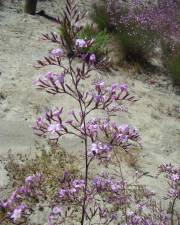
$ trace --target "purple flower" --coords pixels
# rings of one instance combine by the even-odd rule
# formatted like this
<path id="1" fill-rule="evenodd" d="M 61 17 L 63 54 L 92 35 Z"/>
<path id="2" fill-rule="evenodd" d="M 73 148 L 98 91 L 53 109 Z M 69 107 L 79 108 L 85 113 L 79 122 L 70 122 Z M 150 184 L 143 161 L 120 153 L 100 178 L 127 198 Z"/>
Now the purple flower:
<path id="1" fill-rule="evenodd" d="M 67 190 L 63 189 L 60 189 L 59 193 L 59 197 L 62 198 L 64 198 L 66 196 Z"/>
<path id="2" fill-rule="evenodd" d="M 82 54 L 82 60 L 86 62 L 88 64 L 94 64 L 96 61 L 96 55 L 94 54 L 88 53 L 86 54 Z M 88 44 L 90 44 L 89 42 Z"/>
<path id="3" fill-rule="evenodd" d="M 64 84 L 64 82 L 65 74 L 63 73 L 59 74 L 58 74 L 57 78 L 60 83 L 63 84 Z"/>
<path id="4" fill-rule="evenodd" d="M 104 81 L 100 81 L 96 83 L 95 82 L 95 87 L 98 92 L 101 92 L 105 87 L 105 82 Z"/>
<path id="5" fill-rule="evenodd" d="M 53 133 L 58 132 L 62 130 L 62 125 L 59 123 L 55 123 L 57 124 L 50 124 L 48 127 L 47 131 L 51 133 Z"/>
<path id="6" fill-rule="evenodd" d="M 59 48 L 55 49 L 54 48 L 51 52 L 51 55 L 56 58 L 62 57 L 64 54 L 63 50 Z"/>
<path id="7" fill-rule="evenodd" d="M 82 48 L 86 48 L 87 46 L 87 41 L 86 41 L 83 39 L 76 39 L 75 46 L 76 44 L 76 47 Z"/>
<path id="8" fill-rule="evenodd" d="M 50 110 L 45 113 L 40 121 L 36 121 L 36 123 L 33 127 L 37 135 L 47 137 L 51 140 L 58 141 L 58 140 L 60 137 L 61 136 L 67 132 L 67 130 L 66 123 L 63 123 L 61 116 L 63 109 L 63 108 L 60 109 Z"/>
<path id="9" fill-rule="evenodd" d="M 41 117 L 38 117 L 36 121 L 36 122 L 38 126 L 42 126 L 44 123 L 44 119 L 41 115 Z"/>
<path id="10" fill-rule="evenodd" d="M 99 153 L 99 149 L 97 144 L 96 143 L 92 143 L 91 147 L 91 151 L 93 154 L 94 155 L 95 155 Z"/>
<path id="11" fill-rule="evenodd" d="M 57 117 L 58 118 L 59 118 L 63 111 L 63 107 L 60 109 L 57 108 L 55 111 L 52 112 L 53 116 Z"/>
<path id="12" fill-rule="evenodd" d="M 62 213 L 62 209 L 57 206 L 55 206 L 52 211 L 53 214 L 56 215 L 61 214 Z"/>
<path id="13" fill-rule="evenodd" d="M 18 219 L 20 219 L 22 215 L 22 214 L 26 208 L 25 204 L 22 203 L 21 205 L 14 209 L 11 215 L 11 217 L 15 223 Z"/>
<path id="14" fill-rule="evenodd" d="M 119 125 L 118 129 L 121 133 L 125 134 L 128 133 L 129 129 L 129 125 L 125 124 L 124 124 L 120 126 Z"/>
<path id="15" fill-rule="evenodd" d="M 97 136 L 99 127 L 96 121 L 97 120 L 92 120 L 88 121 L 88 123 L 86 124 L 86 128 L 82 127 L 83 132 L 85 128 L 86 130 L 87 135 L 91 137 L 92 140 L 95 140 Z"/>
<path id="16" fill-rule="evenodd" d="M 120 86 L 119 86 L 121 91 L 127 91 L 128 89 L 128 85 L 126 84 L 120 84 Z"/>
<path id="17" fill-rule="evenodd" d="M 52 94 L 56 94 L 59 93 L 59 89 L 60 90 L 64 92 L 64 82 L 65 74 L 64 72 L 60 73 L 48 72 L 47 74 L 43 75 L 35 82 L 36 86 L 40 89 L 44 89 L 48 92 Z"/>
<path id="18" fill-rule="evenodd" d="M 37 185 L 41 183 L 40 182 L 42 181 L 42 173 L 37 173 L 35 174 L 34 174 L 30 176 L 28 176 L 25 180 L 25 184 L 27 185 L 31 185 L 29 186 L 33 185 Z"/>
<path id="19" fill-rule="evenodd" d="M 44 77 L 49 80 L 54 78 L 54 75 L 56 75 L 52 72 L 48 72 Z"/>
<path id="20" fill-rule="evenodd" d="M 91 54 L 89 57 L 89 62 L 91 63 L 95 63 L 96 61 L 96 55 L 95 54 Z"/>
<path id="21" fill-rule="evenodd" d="M 78 179 L 74 180 L 72 184 L 74 187 L 74 188 L 79 189 L 80 187 L 80 189 L 85 187 L 85 181 L 83 180 L 76 180 Z"/>
<path id="22" fill-rule="evenodd" d="M 60 74 L 57 73 L 49 72 L 43 77 L 45 78 L 44 81 L 48 81 L 48 80 L 52 81 L 52 80 L 58 85 L 57 81 L 58 82 L 60 82 L 58 83 L 63 84 L 64 83 L 64 79 L 65 75 L 64 73 L 58 73 Z"/>
<path id="23" fill-rule="evenodd" d="M 172 180 L 175 181 L 180 181 L 180 176 L 177 174 L 172 174 L 171 177 Z"/>
<path id="24" fill-rule="evenodd" d="M 24 185 L 25 186 L 20 187 L 19 189 L 19 193 L 21 193 L 26 196 L 28 196 L 30 194 L 31 190 L 30 188 Z"/>
<path id="25" fill-rule="evenodd" d="M 112 151 L 113 147 L 109 144 L 105 144 L 101 142 L 96 142 L 98 143 L 92 143 L 90 151 L 89 156 L 94 156 L 98 159 L 109 160 L 110 156 L 110 152 Z"/>

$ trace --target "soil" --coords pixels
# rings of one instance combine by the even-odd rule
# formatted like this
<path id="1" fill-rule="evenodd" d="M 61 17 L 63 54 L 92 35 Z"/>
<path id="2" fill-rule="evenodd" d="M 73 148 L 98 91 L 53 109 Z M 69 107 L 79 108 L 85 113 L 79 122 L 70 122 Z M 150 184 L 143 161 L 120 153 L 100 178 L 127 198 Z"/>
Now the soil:
<path id="1" fill-rule="evenodd" d="M 9 150 L 15 156 L 18 154 L 27 154 L 31 159 L 36 151 L 36 142 L 42 143 L 42 141 L 35 136 L 31 127 L 38 116 L 50 107 L 63 105 L 68 109 L 76 108 L 73 101 L 65 96 L 61 97 L 54 97 L 42 92 L 37 91 L 32 82 L 41 74 L 47 71 L 47 68 L 38 72 L 33 66 L 38 59 L 42 59 L 55 45 L 41 40 L 41 34 L 53 31 L 57 31 L 57 25 L 51 21 L 37 15 L 33 16 L 24 14 L 22 10 L 23 0 L 9 0 L 2 1 L 3 5 L 0 8 L 0 157 L 8 156 Z M 160 194 L 164 193 L 164 189 L 163 180 L 156 180 L 152 177 L 156 174 L 158 166 L 164 163 L 180 164 L 180 156 L 179 152 L 180 142 L 180 97 L 178 94 L 178 89 L 173 87 L 171 80 L 164 72 L 143 72 L 139 73 L 135 72 L 131 69 L 126 69 L 118 68 L 118 70 L 113 70 L 103 74 L 95 73 L 89 81 L 85 82 L 85 87 L 91 84 L 92 80 L 100 76 L 109 84 L 113 82 L 122 82 L 128 84 L 133 94 L 138 97 L 139 101 L 135 103 L 129 108 L 129 112 L 120 114 L 116 119 L 119 123 L 129 123 L 138 128 L 141 135 L 142 150 L 138 154 L 137 164 L 136 167 L 150 175 L 145 177 L 142 182 L 147 184 Z M 50 15 L 59 15 L 63 5 L 63 1 L 39 1 L 38 10 L 44 10 Z M 62 139 L 62 145 L 67 151 L 79 154 L 81 146 L 78 140 L 72 137 L 67 137 Z M 5 187 L 9 181 L 4 165 L 5 161 L 0 160 L 0 188 Z"/>

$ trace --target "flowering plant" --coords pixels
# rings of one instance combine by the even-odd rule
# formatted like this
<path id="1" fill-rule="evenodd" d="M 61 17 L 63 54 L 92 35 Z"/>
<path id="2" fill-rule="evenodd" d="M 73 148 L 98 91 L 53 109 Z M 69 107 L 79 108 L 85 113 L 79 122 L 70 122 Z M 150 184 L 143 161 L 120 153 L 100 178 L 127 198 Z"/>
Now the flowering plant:
<path id="1" fill-rule="evenodd" d="M 180 7 L 179 2 L 175 0 L 159 0 L 156 2 L 147 3 L 143 3 L 139 0 L 134 0 L 130 3 L 124 3 L 120 1 L 108 0 L 104 2 L 106 2 L 106 8 L 108 13 L 111 17 L 111 23 L 118 28 L 118 24 L 122 24 L 125 26 L 129 27 L 129 25 L 134 24 L 140 26 L 144 29 L 148 31 L 155 32 L 157 36 L 161 39 L 166 40 L 167 43 L 171 42 L 173 48 L 173 43 L 176 43 L 180 35 L 179 11 Z"/>
<path id="2" fill-rule="evenodd" d="M 179 15 L 180 5 L 177 0 L 159 0 L 155 2 L 143 2 L 139 0 L 133 0 L 129 2 L 118 0 L 104 0 L 103 4 L 98 3 L 95 9 L 93 17 L 94 21 L 99 25 L 99 28 L 101 28 L 101 20 L 99 19 L 105 15 L 106 20 L 103 21 L 102 22 L 106 21 L 105 25 L 107 26 L 106 29 L 110 31 L 109 26 L 113 31 L 116 36 L 116 42 L 119 43 L 123 51 L 125 59 L 132 61 L 136 61 L 142 63 L 147 63 L 149 58 L 153 52 L 154 47 L 155 47 L 161 42 L 165 42 L 165 44 L 170 46 L 171 50 L 175 50 L 176 46 L 179 41 L 180 33 L 180 26 Z"/>
<path id="3" fill-rule="evenodd" d="M 72 38 L 73 47 L 65 45 L 62 37 L 52 34 L 51 39 L 49 35 L 43 35 L 57 44 L 61 43 L 64 48 L 57 48 L 51 51 L 50 55 L 43 60 L 38 61 L 38 67 L 44 67 L 48 65 L 54 65 L 59 67 L 59 72 L 55 73 L 51 71 L 41 76 L 36 82 L 37 88 L 45 91 L 53 95 L 58 95 L 65 94 L 74 100 L 77 104 L 78 109 L 70 111 L 70 118 L 63 120 L 63 107 L 59 107 L 49 110 L 39 117 L 34 125 L 34 129 L 37 135 L 46 138 L 52 143 L 56 143 L 65 135 L 73 135 L 79 138 L 84 144 L 84 150 L 82 151 L 84 166 L 83 175 L 78 177 L 74 176 L 67 171 L 65 171 L 63 176 L 59 178 L 59 189 L 54 198 L 48 205 L 51 210 L 48 219 L 49 225 L 70 224 L 95 224 L 144 225 L 170 225 L 170 219 L 166 212 L 154 198 L 154 193 L 141 185 L 128 182 L 124 177 L 120 165 L 118 173 L 112 175 L 105 171 L 99 174 L 94 177 L 90 176 L 90 169 L 93 162 L 97 162 L 101 165 L 110 163 L 112 155 L 116 153 L 116 149 L 119 148 L 123 151 L 129 152 L 131 148 L 134 144 L 139 142 L 139 133 L 136 128 L 126 124 L 118 124 L 111 120 L 111 115 L 123 111 L 127 111 L 127 103 L 135 102 L 136 98 L 130 94 L 127 84 L 122 84 L 114 83 L 108 87 L 102 79 L 92 83 L 92 88 L 88 90 L 84 90 L 81 85 L 86 79 L 90 79 L 95 69 L 104 69 L 107 65 L 106 61 L 101 61 L 97 63 L 95 54 L 84 54 L 81 50 L 93 45 L 93 40 L 88 40 Z M 33 211 L 31 205 L 25 204 L 29 198 L 41 200 L 42 197 L 46 198 L 46 194 L 41 189 L 43 178 L 42 173 L 37 173 L 25 179 L 25 184 L 16 190 L 9 199 L 1 202 L 1 208 L 4 214 L 3 220 L 9 220 L 15 224 L 27 223 L 25 219 Z M 179 189 L 179 169 L 175 169 L 171 166 L 161 166 L 161 172 L 167 173 L 167 178 L 172 181 L 169 197 L 178 199 L 180 194 Z M 71 16 L 71 7 L 75 1 L 67 0 L 66 9 L 69 14 L 66 15 L 66 22 L 75 18 Z M 104 117 L 93 118 L 89 117 L 94 110 L 101 110 L 105 113 Z M 67 23 L 69 34 L 71 34 L 69 28 L 72 23 Z M 68 57 L 68 63 L 65 63 L 64 56 Z M 81 60 L 77 62 L 75 56 L 78 56 Z M 172 212 L 171 225 L 174 221 Z M 70 48 L 71 47 L 73 54 L 69 54 Z M 140 178 L 139 174 L 136 178 Z"/>
<path id="4" fill-rule="evenodd" d="M 44 90 L 49 93 L 55 95 L 63 93 L 74 99 L 77 103 L 80 110 L 71 110 L 71 117 L 67 120 L 63 121 L 63 107 L 50 110 L 42 116 L 38 118 L 34 127 L 36 134 L 47 138 L 51 141 L 57 142 L 63 135 L 74 135 L 80 138 L 84 143 L 85 169 L 83 179 L 73 179 L 65 173 L 63 181 L 63 188 L 59 191 L 59 195 L 60 202 L 69 202 L 81 209 L 82 213 L 79 223 L 84 224 L 86 220 L 90 220 L 87 216 L 89 212 L 88 208 L 91 204 L 95 204 L 100 209 L 100 205 L 95 201 L 93 192 L 94 188 L 89 186 L 88 181 L 89 168 L 93 160 L 96 159 L 103 161 L 109 160 L 111 153 L 115 147 L 120 147 L 127 151 L 133 143 L 139 141 L 139 135 L 137 129 L 127 125 L 119 125 L 114 122 L 111 122 L 110 118 L 111 114 L 120 111 L 127 111 L 127 105 L 123 105 L 123 101 L 132 102 L 136 101 L 135 97 L 129 93 L 127 84 L 117 84 L 115 83 L 110 86 L 106 86 L 105 82 L 100 80 L 92 84 L 92 89 L 85 91 L 81 89 L 81 83 L 86 79 L 91 78 L 91 72 L 95 69 L 103 69 L 108 65 L 103 61 L 96 63 L 96 56 L 88 53 L 84 55 L 80 49 L 87 48 L 93 44 L 93 40 L 75 39 L 74 42 L 74 55 L 78 55 L 82 60 L 80 64 L 76 65 L 74 63 L 74 58 L 65 52 L 65 49 L 62 50 L 58 49 L 52 51 L 49 57 L 45 57 L 46 61 L 38 61 L 40 67 L 48 65 L 58 65 L 61 72 L 59 73 L 50 72 L 42 76 L 37 80 L 36 84 L 38 88 Z M 89 119 L 90 113 L 95 110 L 102 110 L 106 112 L 107 116 L 106 118 L 101 118 Z M 68 65 L 63 65 L 63 56 L 68 55 Z M 51 212 L 50 220 L 54 221 L 58 214 Z M 71 217 L 75 213 L 74 210 L 70 213 Z"/>

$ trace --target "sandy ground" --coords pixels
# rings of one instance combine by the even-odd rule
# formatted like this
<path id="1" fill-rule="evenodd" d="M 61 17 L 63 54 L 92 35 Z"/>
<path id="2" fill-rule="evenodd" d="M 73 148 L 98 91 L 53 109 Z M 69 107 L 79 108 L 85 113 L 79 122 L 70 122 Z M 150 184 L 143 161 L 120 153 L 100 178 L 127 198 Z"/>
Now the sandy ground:
<path id="1" fill-rule="evenodd" d="M 53 97 L 41 92 L 38 92 L 33 85 L 33 80 L 42 72 L 34 70 L 33 66 L 37 59 L 41 59 L 54 45 L 40 41 L 41 33 L 56 31 L 56 25 L 42 17 L 26 15 L 22 13 L 22 1 L 12 1 L 8 0 L 4 2 L 4 6 L 0 8 L 0 156 L 6 156 L 10 150 L 15 155 L 18 153 L 27 154 L 31 157 L 35 151 L 35 142 L 37 139 L 33 134 L 31 127 L 37 116 L 46 110 L 48 105 L 48 107 L 56 105 L 60 106 L 64 104 L 70 108 L 75 107 L 73 102 L 65 97 L 61 98 Z M 119 70 L 104 74 L 103 77 L 108 83 L 115 82 L 127 82 L 131 90 L 140 100 L 130 108 L 128 114 L 122 114 L 116 118 L 120 122 L 127 122 L 137 127 L 141 132 L 143 150 L 139 153 L 138 160 L 138 166 L 144 171 L 152 175 L 156 173 L 158 166 L 163 163 L 172 163 L 176 165 L 180 164 L 180 156 L 179 152 L 180 146 L 180 97 L 175 91 L 171 84 L 170 80 L 163 74 L 135 74 L 119 69 Z M 39 1 L 39 8 L 44 8 L 50 15 L 57 15 L 62 7 L 56 7 L 57 1 Z M 62 143 L 66 149 L 74 152 L 79 151 L 79 142 L 73 138 L 65 138 Z M 160 181 L 156 182 L 150 177 L 145 177 L 144 182 L 150 184 L 154 189 L 160 193 L 164 193 L 164 187 Z M 3 161 L 0 161 L 0 188 L 8 183 L 8 178 L 5 171 Z M 149 84 L 151 79 L 156 80 L 155 84 Z"/>

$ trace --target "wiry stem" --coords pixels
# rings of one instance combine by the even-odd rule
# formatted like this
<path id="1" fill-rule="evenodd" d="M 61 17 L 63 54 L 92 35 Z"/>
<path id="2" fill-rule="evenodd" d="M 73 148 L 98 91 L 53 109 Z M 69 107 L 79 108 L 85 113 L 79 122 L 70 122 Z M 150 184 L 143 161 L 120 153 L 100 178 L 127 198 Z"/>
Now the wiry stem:
<path id="1" fill-rule="evenodd" d="M 84 223 L 85 214 L 86 210 L 86 202 L 87 196 L 88 178 L 88 169 L 89 165 L 88 160 L 88 144 L 87 140 L 86 125 L 86 111 L 83 107 L 84 102 L 78 89 L 77 84 L 74 79 L 73 74 L 74 71 L 72 67 L 72 61 L 69 59 L 70 74 L 72 79 L 73 85 L 75 86 L 76 92 L 77 90 L 78 100 L 77 98 L 80 108 L 80 109 L 82 116 L 82 123 L 84 127 L 84 139 L 85 157 L 85 169 L 84 182 L 85 180 L 84 194 L 82 208 L 81 225 L 85 224 Z"/>
<path id="2" fill-rule="evenodd" d="M 87 191 L 88 179 L 88 150 L 87 141 L 87 137 L 86 137 L 84 142 L 85 148 L 85 181 L 84 196 L 82 208 L 82 211 L 81 224 L 82 225 L 84 224 L 84 220 L 86 208 Z M 84 125 L 86 124 L 85 122 L 85 118 L 84 121 Z"/>
<path id="3" fill-rule="evenodd" d="M 173 220 L 174 216 L 174 210 L 175 204 L 177 197 L 175 197 L 172 204 L 171 211 L 171 225 L 174 225 L 174 218 Z"/>

